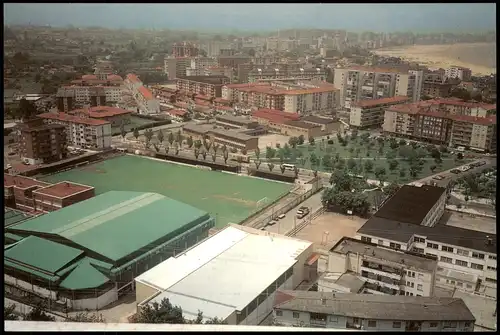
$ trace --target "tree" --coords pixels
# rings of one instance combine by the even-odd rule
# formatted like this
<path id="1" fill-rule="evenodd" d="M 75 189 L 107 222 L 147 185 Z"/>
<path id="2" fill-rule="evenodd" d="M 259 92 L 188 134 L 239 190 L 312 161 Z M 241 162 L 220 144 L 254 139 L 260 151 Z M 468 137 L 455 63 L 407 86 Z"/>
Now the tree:
<path id="1" fill-rule="evenodd" d="M 298 143 L 299 143 L 299 139 L 296 137 L 291 137 L 288 142 L 288 143 L 291 147 L 295 149 Z"/>
<path id="2" fill-rule="evenodd" d="M 16 314 L 15 313 L 15 308 L 16 308 L 15 304 L 11 304 L 13 305 L 7 306 L 4 309 L 4 320 L 7 321 L 9 320 L 10 321 L 18 320 L 19 318 L 20 317 Z"/>
<path id="3" fill-rule="evenodd" d="M 164 146 L 164 149 L 167 155 L 169 152 L 169 150 L 170 148 L 168 144 Z M 197 157 L 196 154 L 195 156 Z"/>
<path id="4" fill-rule="evenodd" d="M 133 133 L 133 135 L 136 139 L 137 140 L 140 135 L 139 132 L 140 131 L 136 128 L 134 128 Z"/>
<path id="5" fill-rule="evenodd" d="M 399 172 L 399 176 L 402 178 L 404 178 L 406 175 L 406 170 L 403 168 L 401 168 Z"/>
<path id="6" fill-rule="evenodd" d="M 67 321 L 72 322 L 93 323 L 104 323 L 106 322 L 102 315 L 100 314 L 98 315 L 94 313 L 95 314 L 90 314 L 86 312 L 81 312 L 83 313 L 79 313 L 74 316 L 67 319 Z"/>
<path id="7" fill-rule="evenodd" d="M 312 154 L 311 152 L 309 159 L 311 163 L 312 166 L 316 166 L 319 163 L 318 158 L 314 152 Z"/>
<path id="8" fill-rule="evenodd" d="M 260 157 L 260 149 L 257 147 L 254 152 L 255 154 L 255 156 L 258 160 Z"/>
<path id="9" fill-rule="evenodd" d="M 281 148 L 279 151 L 278 149 L 277 155 L 279 159 L 281 165 L 282 164 L 283 164 L 285 160 L 285 157 L 284 152 Z"/>
<path id="10" fill-rule="evenodd" d="M 399 146 L 402 146 L 400 147 L 405 146 L 406 146 L 407 142 L 403 139 L 402 138 L 399 142 Z"/>
<path id="11" fill-rule="evenodd" d="M 305 140 L 305 139 L 304 135 L 300 135 L 298 138 L 298 145 L 300 145 L 304 144 Z"/>
<path id="12" fill-rule="evenodd" d="M 391 150 L 392 151 L 387 152 L 386 154 L 386 158 L 389 160 L 394 160 L 396 157 L 397 156 L 395 152 Z"/>
<path id="13" fill-rule="evenodd" d="M 351 171 L 352 171 L 356 168 L 357 164 L 355 160 L 351 158 L 347 161 L 347 168 Z"/>
<path id="14" fill-rule="evenodd" d="M 343 170 L 345 167 L 345 161 L 344 159 L 339 159 L 336 163 L 335 165 L 335 169 L 339 170 Z"/>
<path id="15" fill-rule="evenodd" d="M 440 145 L 439 149 L 441 153 L 447 153 L 448 149 L 445 145 Z"/>
<path id="16" fill-rule="evenodd" d="M 434 170 L 438 167 L 435 165 L 431 165 L 429 168 L 432 173 L 434 173 Z"/>
<path id="17" fill-rule="evenodd" d="M 280 167 L 281 172 L 283 175 L 286 170 L 285 166 L 281 164 Z"/>
<path id="18" fill-rule="evenodd" d="M 458 154 L 457 152 L 457 160 L 462 160 L 464 157 L 463 153 L 459 152 Z"/>
<path id="19" fill-rule="evenodd" d="M 45 313 L 43 304 L 41 303 L 40 303 L 30 310 L 30 312 L 24 315 L 23 318 L 24 321 L 55 321 L 55 317 L 47 314 Z"/>
<path id="20" fill-rule="evenodd" d="M 270 171 L 271 173 L 274 168 L 274 164 L 273 163 L 269 163 L 267 164 Z"/>
<path id="21" fill-rule="evenodd" d="M 194 143 L 192 136 L 189 136 L 186 141 L 188 146 L 188 148 L 192 148 L 192 147 Z"/>
<path id="22" fill-rule="evenodd" d="M 398 167 L 399 163 L 397 160 L 390 160 L 388 161 L 389 165 L 389 170 L 392 171 L 393 171 Z"/>
<path id="23" fill-rule="evenodd" d="M 309 143 L 310 145 L 314 145 L 315 144 L 315 140 L 314 137 L 310 136 L 312 137 L 309 137 Z"/>
<path id="24" fill-rule="evenodd" d="M 255 164 L 257 170 L 259 170 L 260 164 L 261 166 L 261 161 L 259 160 L 254 160 L 254 164 Z"/>
<path id="25" fill-rule="evenodd" d="M 364 164 L 364 167 L 365 171 L 369 173 L 373 171 L 374 164 L 372 160 L 366 160 Z"/>
<path id="26" fill-rule="evenodd" d="M 215 142 L 212 146 L 213 153 L 216 154 L 217 154 L 219 148 L 219 144 L 216 143 Z"/>
<path id="27" fill-rule="evenodd" d="M 164 141 L 164 135 L 161 129 L 160 129 L 157 134 L 156 136 L 160 144 Z"/>
<path id="28" fill-rule="evenodd" d="M 390 148 L 393 149 L 393 150 L 398 148 L 399 146 L 395 138 L 391 138 L 390 143 Z"/>
<path id="29" fill-rule="evenodd" d="M 393 182 L 387 186 L 383 188 L 383 192 L 389 197 L 391 197 L 402 187 L 398 184 Z"/>
<path id="30" fill-rule="evenodd" d="M 330 155 L 327 154 L 322 157 L 322 166 L 327 169 L 330 170 L 332 166 L 332 159 Z"/>
<path id="31" fill-rule="evenodd" d="M 204 160 L 206 160 L 206 157 L 208 152 L 203 146 L 200 151 L 201 154 Z"/>
<path id="32" fill-rule="evenodd" d="M 168 143 L 170 143 L 171 146 L 175 140 L 174 135 L 172 132 L 169 132 L 167 139 Z"/>
<path id="33" fill-rule="evenodd" d="M 357 129 L 353 129 L 351 132 L 351 136 L 349 137 L 353 140 L 357 140 L 356 139 L 358 135 L 358 131 Z"/>
<path id="34" fill-rule="evenodd" d="M 154 302 L 151 304 L 147 304 L 142 308 L 140 310 L 135 319 L 135 323 L 176 324 L 184 324 L 185 320 L 183 316 L 182 309 L 178 306 L 174 306 L 170 303 L 169 299 L 165 298 L 160 303 Z"/>
<path id="35" fill-rule="evenodd" d="M 125 128 L 125 124 L 122 122 L 120 126 L 120 133 L 122 137 L 122 139 L 125 139 L 127 133 Z"/>
<path id="36" fill-rule="evenodd" d="M 229 156 L 229 154 L 227 150 L 226 150 L 224 151 L 223 152 L 223 156 L 225 164 L 227 165 L 227 161 Z"/>
<path id="37" fill-rule="evenodd" d="M 19 105 L 18 110 L 19 108 L 18 114 L 22 116 L 23 119 L 28 119 L 32 118 L 38 114 L 38 111 L 35 105 L 32 101 L 29 101 L 24 98 L 22 98 L 19 103 Z"/>
<path id="38" fill-rule="evenodd" d="M 381 184 L 385 178 L 386 174 L 387 174 L 386 169 L 382 167 L 378 167 L 378 168 L 374 170 L 376 171 L 374 172 L 375 176 L 381 181 Z"/>
<path id="39" fill-rule="evenodd" d="M 154 134 L 153 135 L 153 131 L 152 129 L 148 129 L 144 131 L 144 135 L 147 143 L 150 143 L 152 138 Z"/>
<path id="40" fill-rule="evenodd" d="M 227 147 L 224 143 L 221 148 L 221 149 L 223 153 L 227 151 Z"/>
<path id="41" fill-rule="evenodd" d="M 289 159 L 292 153 L 291 149 L 290 148 L 289 144 L 285 143 L 284 147 L 283 148 L 283 154 L 285 158 Z"/>
<path id="42" fill-rule="evenodd" d="M 160 151 L 160 147 L 156 144 L 153 145 L 153 146 L 156 152 L 159 152 Z"/>
<path id="43" fill-rule="evenodd" d="M 360 135 L 360 137 L 363 143 L 367 143 L 369 141 L 370 135 L 369 133 L 364 133 Z"/>
<path id="44" fill-rule="evenodd" d="M 275 157 L 276 153 L 276 150 L 270 147 L 266 147 L 266 157 L 269 161 L 270 160 Z"/>

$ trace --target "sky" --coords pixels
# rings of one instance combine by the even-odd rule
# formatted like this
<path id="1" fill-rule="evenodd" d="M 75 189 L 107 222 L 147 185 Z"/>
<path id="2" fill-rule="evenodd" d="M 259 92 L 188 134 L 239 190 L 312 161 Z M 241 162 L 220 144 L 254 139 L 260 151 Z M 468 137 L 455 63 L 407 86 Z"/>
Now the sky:
<path id="1" fill-rule="evenodd" d="M 496 30 L 496 4 L 477 3 L 397 4 L 322 4 L 318 3 L 302 4 L 208 4 L 204 3 L 190 4 L 121 4 L 89 3 L 69 4 L 11 3 L 4 5 L 4 24 L 15 24 L 49 25 L 59 27 L 71 25 L 78 27 L 98 26 L 108 28 L 155 29 L 185 29 L 236 30 L 255 31 L 302 28 L 345 29 L 351 31 L 359 31 L 366 30 L 384 32 L 398 31 L 433 32 L 475 31 Z"/>

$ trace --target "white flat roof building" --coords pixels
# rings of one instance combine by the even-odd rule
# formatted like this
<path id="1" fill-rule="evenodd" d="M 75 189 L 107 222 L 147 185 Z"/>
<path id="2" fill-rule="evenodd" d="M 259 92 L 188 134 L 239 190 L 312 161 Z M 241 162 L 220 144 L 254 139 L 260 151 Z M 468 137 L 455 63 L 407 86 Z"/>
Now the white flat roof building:
<path id="1" fill-rule="evenodd" d="M 217 317 L 224 320 L 229 324 L 259 325 L 271 312 L 276 290 L 282 287 L 296 288 L 316 270 L 310 268 L 318 263 L 308 264 L 312 251 L 312 243 L 236 225 L 230 225 L 191 249 L 167 260 L 136 278 L 136 299 L 138 309 L 148 303 L 160 302 L 167 297 L 172 304 L 181 306 L 185 318 L 194 319 L 201 310 L 205 319 Z"/>

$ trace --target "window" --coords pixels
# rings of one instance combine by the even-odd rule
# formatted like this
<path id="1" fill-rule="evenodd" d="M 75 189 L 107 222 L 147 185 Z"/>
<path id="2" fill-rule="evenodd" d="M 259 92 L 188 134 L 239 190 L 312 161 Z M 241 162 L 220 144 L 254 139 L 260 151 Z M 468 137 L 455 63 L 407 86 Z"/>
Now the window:
<path id="1" fill-rule="evenodd" d="M 444 324 L 444 328 L 456 328 L 457 326 L 457 322 L 455 321 L 445 321 Z"/>
<path id="2" fill-rule="evenodd" d="M 471 268 L 474 269 L 483 270 L 484 266 L 483 268 L 483 265 L 477 264 L 475 263 L 471 263 Z"/>
<path id="3" fill-rule="evenodd" d="M 463 283 L 461 282 L 457 282 L 456 286 L 457 285 L 459 287 L 463 287 Z"/>
<path id="4" fill-rule="evenodd" d="M 448 263 L 452 263 L 453 261 L 453 259 L 448 257 L 441 256 L 440 261 Z"/>
<path id="5" fill-rule="evenodd" d="M 460 255 L 465 256 L 469 256 L 469 252 L 468 250 L 460 249 L 457 248 L 457 254 Z"/>
<path id="6" fill-rule="evenodd" d="M 434 249 L 438 249 L 438 244 L 431 243 L 427 242 L 427 247 Z"/>
<path id="7" fill-rule="evenodd" d="M 423 285 L 421 284 L 417 284 L 417 290 L 419 291 L 423 291 Z"/>
<path id="8" fill-rule="evenodd" d="M 430 322 L 430 328 L 437 328 L 438 324 L 437 322 Z"/>
<path id="9" fill-rule="evenodd" d="M 392 328 L 396 328 L 397 329 L 401 328 L 401 322 L 393 322 L 393 324 Z"/>
<path id="10" fill-rule="evenodd" d="M 446 246 L 442 245 L 444 246 L 441 246 L 441 250 L 447 252 L 453 253 L 454 249 L 454 248 Z"/>
<path id="11" fill-rule="evenodd" d="M 368 322 L 368 327 L 376 327 L 376 321 L 370 320 Z"/>
<path id="12" fill-rule="evenodd" d="M 425 243 L 425 239 L 420 237 L 414 237 L 414 242 L 421 243 Z"/>
<path id="13" fill-rule="evenodd" d="M 498 259 L 497 258 L 496 256 L 489 255 L 488 258 L 494 260 Z"/>
<path id="14" fill-rule="evenodd" d="M 424 249 L 422 248 L 413 247 L 412 250 L 413 252 L 418 253 L 424 254 L 422 253 L 424 253 Z"/>
<path id="15" fill-rule="evenodd" d="M 472 252 L 472 257 L 475 258 L 480 259 L 484 259 L 485 257 L 485 255 L 480 253 L 474 252 Z"/>
<path id="16" fill-rule="evenodd" d="M 488 266 L 487 265 L 487 269 L 491 271 L 495 271 L 498 269 L 496 267 Z"/>
<path id="17" fill-rule="evenodd" d="M 414 288 L 414 282 L 407 281 L 406 284 L 406 286 L 413 288 Z"/>
<path id="18" fill-rule="evenodd" d="M 472 285 L 471 284 L 467 284 L 466 286 L 468 289 L 472 289 Z"/>
<path id="19" fill-rule="evenodd" d="M 293 312 L 293 317 L 294 319 L 298 319 L 300 317 L 300 313 L 296 312 Z"/>
<path id="20" fill-rule="evenodd" d="M 470 327 L 470 322 L 465 322 L 464 326 L 467 328 Z"/>
<path id="21" fill-rule="evenodd" d="M 334 323 L 338 323 L 338 319 L 340 319 L 336 316 L 329 316 L 329 322 Z"/>
<path id="22" fill-rule="evenodd" d="M 433 257 L 437 258 L 437 255 L 435 254 L 429 253 L 427 253 L 424 255 Z"/>
<path id="23" fill-rule="evenodd" d="M 460 260 L 456 259 L 458 260 L 455 260 L 455 264 L 460 266 L 467 267 L 468 267 L 468 262 Z"/>
<path id="24" fill-rule="evenodd" d="M 384 243 L 384 241 L 382 240 L 378 240 L 378 245 L 383 245 Z"/>
<path id="25" fill-rule="evenodd" d="M 361 236 L 361 241 L 371 243 L 371 238 L 363 236 Z"/>
<path id="26" fill-rule="evenodd" d="M 276 316 L 282 316 L 283 314 L 284 313 L 280 310 L 277 310 L 276 312 Z"/>
<path id="27" fill-rule="evenodd" d="M 391 242 L 390 244 L 390 248 L 399 249 L 401 249 L 401 245 L 399 244 L 393 243 Z"/>

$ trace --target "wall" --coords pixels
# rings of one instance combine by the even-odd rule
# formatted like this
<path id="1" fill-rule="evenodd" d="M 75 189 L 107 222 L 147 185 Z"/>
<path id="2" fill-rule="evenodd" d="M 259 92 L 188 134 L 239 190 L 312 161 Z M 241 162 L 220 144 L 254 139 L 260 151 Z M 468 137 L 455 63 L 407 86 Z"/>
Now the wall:
<path id="1" fill-rule="evenodd" d="M 151 297 L 159 292 L 160 291 L 144 283 L 138 282 L 140 281 L 135 281 L 135 285 L 136 293 L 135 291 L 136 299 L 136 305 L 138 305 L 143 302 L 147 300 L 150 300 Z"/>
<path id="2" fill-rule="evenodd" d="M 87 299 L 74 300 L 70 300 L 71 307 L 75 310 L 87 310 L 85 309 L 91 310 L 100 309 L 117 300 L 118 298 L 118 293 L 116 289 L 112 289 L 99 296 L 95 298 Z"/>

